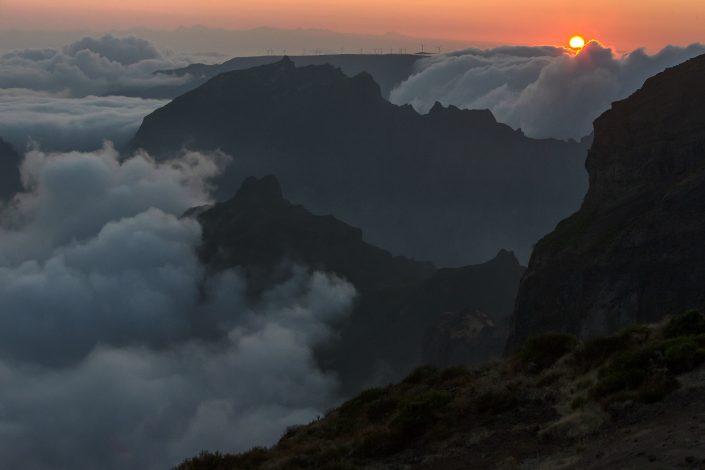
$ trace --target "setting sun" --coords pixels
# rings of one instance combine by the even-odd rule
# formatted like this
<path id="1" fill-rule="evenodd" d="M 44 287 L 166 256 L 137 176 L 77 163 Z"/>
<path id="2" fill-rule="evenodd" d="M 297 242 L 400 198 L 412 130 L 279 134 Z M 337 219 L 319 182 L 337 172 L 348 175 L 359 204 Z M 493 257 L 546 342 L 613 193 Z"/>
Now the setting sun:
<path id="1" fill-rule="evenodd" d="M 574 36 L 570 39 L 569 44 L 572 49 L 580 49 L 584 47 L 585 45 L 585 40 L 583 37 L 579 36 Z"/>

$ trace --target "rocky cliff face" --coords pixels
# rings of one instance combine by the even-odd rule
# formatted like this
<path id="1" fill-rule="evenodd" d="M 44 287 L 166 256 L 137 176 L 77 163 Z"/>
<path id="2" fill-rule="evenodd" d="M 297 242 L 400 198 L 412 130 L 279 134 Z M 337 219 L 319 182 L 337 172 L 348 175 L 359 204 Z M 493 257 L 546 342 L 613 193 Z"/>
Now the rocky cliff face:
<path id="1" fill-rule="evenodd" d="M 186 147 L 197 150 L 222 150 L 234 158 L 217 183 L 221 200 L 248 176 L 276 175 L 289 198 L 317 213 L 330 213 L 363 230 L 371 243 L 396 253 L 432 261 L 449 267 L 484 261 L 506 247 L 514 250 L 527 260 L 532 244 L 578 206 L 588 185 L 583 163 L 588 146 L 583 143 L 531 139 L 503 124 L 497 123 L 489 111 L 460 109 L 438 105 L 425 115 L 418 114 L 411 106 L 397 106 L 384 99 L 378 86 L 368 73 L 349 77 L 329 64 L 298 67 L 289 59 L 255 68 L 223 73 L 146 117 L 133 142 L 133 148 L 143 148 L 162 160 Z"/>
<path id="2" fill-rule="evenodd" d="M 19 170 L 19 166 L 21 158 L 11 146 L 0 138 L 0 201 L 9 199 L 21 189 L 21 182 Z"/>
<path id="3" fill-rule="evenodd" d="M 632 322 L 651 322 L 687 308 L 705 306 L 705 153 L 705 56 L 701 56 L 649 79 L 641 89 L 629 98 L 617 103 L 595 122 L 594 144 L 589 152 L 587 167 L 590 177 L 590 188 L 581 209 L 558 225 L 557 229 L 537 244 L 518 296 L 515 309 L 512 346 L 534 334 L 551 330 L 565 331 L 582 336 L 592 336 L 613 331 Z"/>

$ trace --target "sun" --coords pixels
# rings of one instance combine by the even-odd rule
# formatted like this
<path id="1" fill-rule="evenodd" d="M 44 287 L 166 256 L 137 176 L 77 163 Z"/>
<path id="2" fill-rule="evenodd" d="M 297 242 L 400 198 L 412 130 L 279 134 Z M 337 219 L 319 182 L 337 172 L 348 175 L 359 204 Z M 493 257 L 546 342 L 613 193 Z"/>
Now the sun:
<path id="1" fill-rule="evenodd" d="M 572 49 L 577 49 L 575 50 L 582 49 L 585 45 L 585 39 L 581 36 L 576 36 L 578 35 L 571 37 L 569 41 L 569 44 Z"/>

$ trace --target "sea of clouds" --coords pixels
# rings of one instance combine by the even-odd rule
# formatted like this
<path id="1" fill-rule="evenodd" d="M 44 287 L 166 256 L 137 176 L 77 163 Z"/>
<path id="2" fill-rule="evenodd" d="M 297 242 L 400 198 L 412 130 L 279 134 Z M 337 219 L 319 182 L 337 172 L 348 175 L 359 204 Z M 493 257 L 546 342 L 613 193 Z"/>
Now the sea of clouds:
<path id="1" fill-rule="evenodd" d="M 468 109 L 490 109 L 498 120 L 515 128 L 520 128 L 529 136 L 539 138 L 570 138 L 579 139 L 591 133 L 593 120 L 607 110 L 613 101 L 625 98 L 639 88 L 647 78 L 705 52 L 705 45 L 696 44 L 686 47 L 669 46 L 654 54 L 649 54 L 641 49 L 622 55 L 616 54 L 613 50 L 593 41 L 577 54 L 558 47 L 501 47 L 487 50 L 471 49 L 444 55 L 433 56 L 419 61 L 417 72 L 391 92 L 391 101 L 398 104 L 412 104 L 419 112 L 427 112 L 436 102 Z"/>
<path id="2" fill-rule="evenodd" d="M 223 164 L 224 156 L 189 153 L 168 164 L 158 164 L 142 153 L 124 160 L 110 145 L 96 151 L 47 154 L 35 149 L 25 156 L 21 169 L 25 190 L 0 212 L 0 468 L 52 469 L 57 468 L 93 469 L 166 468 L 203 450 L 239 451 L 274 442 L 288 426 L 307 422 L 324 413 L 337 400 L 336 378 L 318 369 L 312 351 L 331 334 L 328 325 L 348 314 L 356 292 L 350 284 L 331 275 L 299 268 L 289 279 L 271 287 L 257 300 L 248 299 L 245 278 L 235 270 L 208 277 L 196 254 L 201 232 L 197 220 L 180 217 L 186 209 L 208 203 L 208 182 Z"/>
<path id="3" fill-rule="evenodd" d="M 210 202 L 210 181 L 228 160 L 224 156 L 187 153 L 169 163 L 157 163 L 145 153 L 125 158 L 104 139 L 126 144 L 145 116 L 166 101 L 114 95 L 114 90 L 141 90 L 182 84 L 191 78 L 155 75 L 154 71 L 187 65 L 190 59 L 158 51 L 149 42 L 135 38 L 87 38 L 60 49 L 13 51 L 0 56 L 0 135 L 26 152 L 21 169 L 24 191 L 7 204 L 0 203 L 0 468 L 65 469 L 166 468 L 204 449 L 236 452 L 257 445 L 273 443 L 287 426 L 313 420 L 339 399 L 335 377 L 318 369 L 312 352 L 332 334 L 329 326 L 349 313 L 356 293 L 352 285 L 333 276 L 299 267 L 291 278 L 271 287 L 257 301 L 248 298 L 246 279 L 236 270 L 209 276 L 196 255 L 202 230 L 195 219 L 180 217 L 187 209 Z M 653 55 L 640 50 L 621 56 L 593 41 L 578 56 L 556 47 L 506 47 L 433 56 L 420 61 L 417 72 L 391 93 L 394 103 L 410 103 L 424 113 L 437 101 L 463 108 L 490 108 L 498 119 L 535 137 L 579 138 L 590 133 L 593 119 L 640 86 L 648 76 L 705 52 L 705 46 L 668 47 Z"/>
<path id="4" fill-rule="evenodd" d="M 192 62 L 192 57 L 158 51 L 150 42 L 134 37 L 118 37 L 107 35 L 100 38 L 86 38 L 59 49 L 27 49 L 13 51 L 0 55 L 0 135 L 20 150 L 35 143 L 48 150 L 92 150 L 101 146 L 104 138 L 122 146 L 130 139 L 146 115 L 168 102 L 160 99 L 142 99 L 134 96 L 150 95 L 150 91 L 161 87 L 178 86 L 190 80 L 189 76 L 176 77 L 153 73 L 159 70 L 182 67 Z"/>

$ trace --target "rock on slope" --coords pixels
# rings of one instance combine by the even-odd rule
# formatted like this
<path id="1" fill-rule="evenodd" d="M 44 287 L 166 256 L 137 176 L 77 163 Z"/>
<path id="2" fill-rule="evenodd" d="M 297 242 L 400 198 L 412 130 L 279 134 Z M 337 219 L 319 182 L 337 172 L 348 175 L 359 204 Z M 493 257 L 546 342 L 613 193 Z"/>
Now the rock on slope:
<path id="1" fill-rule="evenodd" d="M 466 111 L 436 105 L 428 115 L 418 115 L 411 106 L 396 107 L 381 96 L 380 89 L 368 73 L 350 77 L 329 65 L 298 67 L 288 58 L 274 64 L 221 74 L 146 117 L 132 144 L 133 149 L 141 147 L 164 159 L 186 147 L 202 150 L 222 149 L 234 158 L 219 182 L 221 199 L 229 188 L 236 187 L 247 176 L 277 175 L 289 198 L 318 213 L 331 213 L 350 224 L 362 228 L 371 242 L 393 252 L 450 266 L 482 261 L 508 246 L 526 259 L 533 243 L 578 206 L 588 183 L 583 163 L 587 145 L 573 142 L 528 139 L 520 132 L 498 123 L 489 111 Z"/>
<path id="2" fill-rule="evenodd" d="M 586 337 L 613 331 L 629 323 L 654 321 L 687 308 L 705 306 L 705 152 L 705 56 L 701 56 L 649 79 L 642 88 L 626 100 L 618 102 L 595 122 L 594 143 L 586 160 L 591 182 L 588 193 L 579 211 L 559 224 L 556 230 L 537 244 L 516 301 L 512 347 L 538 332 L 563 331 Z"/>
<path id="3" fill-rule="evenodd" d="M 8 199 L 22 189 L 19 169 L 21 158 L 11 146 L 0 138 L 0 201 Z"/>
<path id="4" fill-rule="evenodd" d="M 504 251 L 491 261 L 477 266 L 438 270 L 431 264 L 395 256 L 364 241 L 361 231 L 330 216 L 319 216 L 284 199 L 277 179 L 272 176 L 248 178 L 233 198 L 211 207 L 193 209 L 188 215 L 197 217 L 203 229 L 202 258 L 212 272 L 237 267 L 246 271 L 254 295 L 289 274 L 293 264 L 333 273 L 353 283 L 359 294 L 355 309 L 348 319 L 338 326 L 339 337 L 319 352 L 319 363 L 340 373 L 345 391 L 353 391 L 370 382 L 398 379 L 419 364 L 431 362 L 441 365 L 481 361 L 501 354 L 508 332 L 508 321 L 519 281 L 524 271 L 512 253 Z"/>

